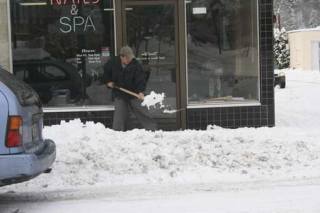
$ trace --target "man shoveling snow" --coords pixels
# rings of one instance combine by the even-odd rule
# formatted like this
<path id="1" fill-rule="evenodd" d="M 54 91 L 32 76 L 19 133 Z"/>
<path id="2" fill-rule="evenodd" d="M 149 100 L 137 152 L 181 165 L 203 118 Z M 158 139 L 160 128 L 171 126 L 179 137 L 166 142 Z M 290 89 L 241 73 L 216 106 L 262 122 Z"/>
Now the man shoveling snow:
<path id="1" fill-rule="evenodd" d="M 103 79 L 106 83 L 109 88 L 112 88 L 112 94 L 114 101 L 115 110 L 113 118 L 113 129 L 120 131 L 127 131 L 127 122 L 129 115 L 129 109 L 134 113 L 138 120 L 145 129 L 150 130 L 157 130 L 157 124 L 152 118 L 147 108 L 142 106 L 140 101 L 144 99 L 144 92 L 146 88 L 146 81 L 145 74 L 141 65 L 136 59 L 131 48 L 127 46 L 120 49 L 120 56 L 115 58 L 114 60 L 110 60 L 104 67 L 104 74 Z"/>

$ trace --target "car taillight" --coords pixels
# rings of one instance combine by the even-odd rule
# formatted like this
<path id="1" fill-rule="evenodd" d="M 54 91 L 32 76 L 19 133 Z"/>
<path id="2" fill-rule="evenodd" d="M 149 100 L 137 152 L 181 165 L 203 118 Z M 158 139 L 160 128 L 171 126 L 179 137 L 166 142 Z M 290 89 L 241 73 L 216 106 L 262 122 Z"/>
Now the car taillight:
<path id="1" fill-rule="evenodd" d="M 9 148 L 18 147 L 22 145 L 22 124 L 23 122 L 21 117 L 19 116 L 9 116 L 8 122 L 8 126 L 6 142 L 6 146 Z"/>

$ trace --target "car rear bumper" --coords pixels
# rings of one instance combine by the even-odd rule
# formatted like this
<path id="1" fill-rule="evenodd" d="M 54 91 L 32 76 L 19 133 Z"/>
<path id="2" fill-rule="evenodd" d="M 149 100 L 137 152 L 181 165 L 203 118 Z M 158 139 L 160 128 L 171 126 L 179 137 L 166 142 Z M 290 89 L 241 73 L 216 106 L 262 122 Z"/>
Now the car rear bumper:
<path id="1" fill-rule="evenodd" d="M 40 153 L 34 154 L 26 154 L 24 153 L 20 154 L 4 155 L 0 155 L 0 186 L 15 183 L 21 182 L 29 179 L 42 173 L 52 166 L 56 156 L 56 148 L 55 143 L 51 140 L 45 140 L 44 143 L 45 143 L 44 147 Z"/>

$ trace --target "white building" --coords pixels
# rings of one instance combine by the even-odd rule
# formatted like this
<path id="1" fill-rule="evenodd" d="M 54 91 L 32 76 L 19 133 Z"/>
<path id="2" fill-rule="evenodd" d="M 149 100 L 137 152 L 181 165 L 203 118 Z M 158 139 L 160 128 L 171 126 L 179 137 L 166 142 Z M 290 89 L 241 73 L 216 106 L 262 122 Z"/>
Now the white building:
<path id="1" fill-rule="evenodd" d="M 298 30 L 288 32 L 290 49 L 290 68 L 306 70 L 315 70 L 320 71 L 320 27 L 317 28 Z"/>

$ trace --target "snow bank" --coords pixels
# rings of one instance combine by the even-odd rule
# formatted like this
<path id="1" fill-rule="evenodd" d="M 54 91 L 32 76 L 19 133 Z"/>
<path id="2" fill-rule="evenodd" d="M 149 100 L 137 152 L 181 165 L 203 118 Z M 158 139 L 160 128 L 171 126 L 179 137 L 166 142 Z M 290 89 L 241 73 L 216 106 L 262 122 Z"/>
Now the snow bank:
<path id="1" fill-rule="evenodd" d="M 206 131 L 194 131 L 190 130 L 181 132 L 149 132 L 142 130 L 138 130 L 122 133 L 107 129 L 101 124 L 88 123 L 82 124 L 78 119 L 58 126 L 46 127 L 45 132 L 46 136 L 53 139 L 57 144 L 57 159 L 54 165 L 52 173 L 48 175 L 43 175 L 29 182 L 20 184 L 19 188 L 24 187 L 37 189 L 41 187 L 51 189 L 64 189 L 101 184 L 107 185 L 120 184 L 171 183 L 189 183 L 219 181 L 236 181 L 309 177 L 319 175 L 320 171 L 320 145 L 317 140 L 319 133 L 308 134 L 284 128 L 262 128 L 256 129 L 245 128 L 234 130 L 230 130 L 217 127 L 211 127 Z"/>
<path id="2" fill-rule="evenodd" d="M 6 187 L 7 189 L 22 190 L 64 190 L 87 186 L 159 183 L 189 183 L 229 181 L 234 182 L 245 181 L 272 180 L 315 177 L 320 175 L 320 147 L 318 130 L 320 115 L 319 109 L 320 77 L 319 73 L 285 71 L 287 75 L 287 89 L 276 89 L 276 112 L 277 128 L 243 128 L 232 130 L 209 125 L 207 131 L 196 131 L 192 130 L 171 132 L 158 131 L 150 132 L 143 130 L 134 130 L 126 132 L 118 132 L 105 128 L 102 124 L 90 122 L 84 124 L 77 120 L 50 127 L 45 127 L 44 132 L 45 136 L 54 140 L 57 145 L 57 158 L 51 174 L 44 174 L 31 181 L 16 185 Z"/>

